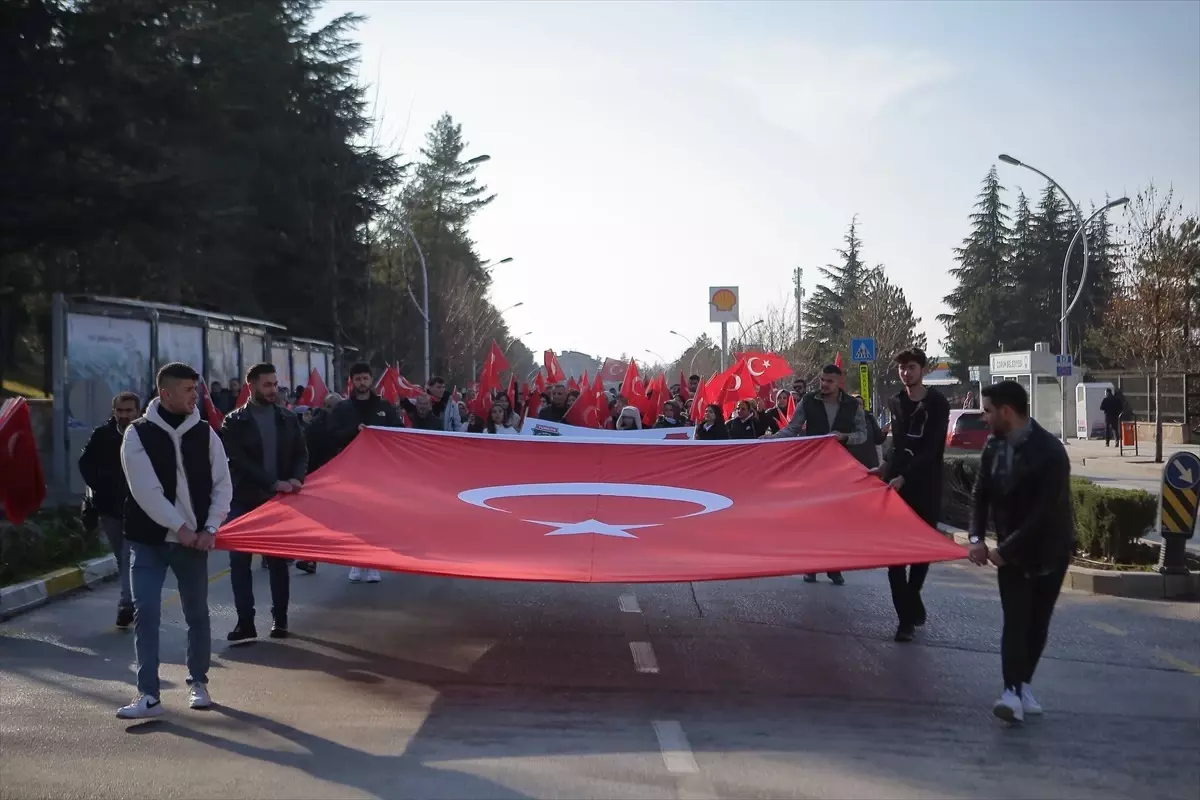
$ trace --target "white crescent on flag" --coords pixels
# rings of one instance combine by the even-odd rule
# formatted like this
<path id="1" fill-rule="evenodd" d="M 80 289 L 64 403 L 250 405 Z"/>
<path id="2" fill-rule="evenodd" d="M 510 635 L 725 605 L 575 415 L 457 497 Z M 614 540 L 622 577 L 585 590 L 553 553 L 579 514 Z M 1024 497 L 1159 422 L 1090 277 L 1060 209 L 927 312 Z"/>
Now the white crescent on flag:
<path id="1" fill-rule="evenodd" d="M 763 375 L 771 365 L 769 360 L 762 359 L 757 356 L 751 356 L 746 359 L 746 365 L 748 370 L 753 377 L 757 378 Z M 762 365 L 761 369 L 756 370 L 752 363 L 756 360 L 760 361 Z"/>

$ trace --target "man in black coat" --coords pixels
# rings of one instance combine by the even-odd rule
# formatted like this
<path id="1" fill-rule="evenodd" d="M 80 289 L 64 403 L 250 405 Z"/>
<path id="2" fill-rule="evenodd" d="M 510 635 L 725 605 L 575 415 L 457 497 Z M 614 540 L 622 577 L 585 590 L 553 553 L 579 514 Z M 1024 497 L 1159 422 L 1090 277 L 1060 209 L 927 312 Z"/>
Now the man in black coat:
<path id="1" fill-rule="evenodd" d="M 943 395 L 923 383 L 927 359 L 922 349 L 913 348 L 897 354 L 895 361 L 904 389 L 889 400 L 893 446 L 887 460 L 878 470 L 921 519 L 935 529 L 939 521 L 941 507 L 943 458 L 949 415 L 949 404 Z M 894 607 L 898 616 L 898 627 L 894 639 L 898 642 L 911 642 L 916 628 L 925 625 L 926 611 L 920 595 L 930 564 L 889 566 L 888 573 Z"/>
<path id="2" fill-rule="evenodd" d="M 246 381 L 250 389 L 250 401 L 224 417 L 221 436 L 228 458 L 233 491 L 230 519 L 241 516 L 282 494 L 301 491 L 308 467 L 308 452 L 304 434 L 296 414 L 278 404 L 278 387 L 275 367 L 267 362 L 253 365 L 247 372 Z M 238 619 L 235 627 L 227 636 L 227 641 L 236 642 L 257 638 L 250 553 L 230 552 L 230 576 Z M 263 556 L 269 571 L 273 624 L 270 634 L 271 638 L 285 638 L 288 634 L 288 613 L 290 582 L 287 559 Z"/>
<path id="3" fill-rule="evenodd" d="M 1105 419 L 1105 443 L 1108 448 L 1112 439 L 1116 438 L 1119 447 L 1120 445 L 1120 420 L 1122 409 L 1122 402 L 1113 392 L 1112 388 L 1105 388 L 1105 396 L 1100 405 L 1100 409 Z"/>
<path id="4" fill-rule="evenodd" d="M 549 403 L 543 405 L 538 414 L 538 419 L 561 424 L 569 409 L 567 388 L 560 383 L 549 387 Z"/>
<path id="5" fill-rule="evenodd" d="M 375 393 L 373 389 L 374 383 L 369 364 L 359 361 L 350 367 L 352 395 L 334 407 L 329 424 L 329 439 L 331 447 L 331 458 L 341 453 L 353 440 L 362 428 L 370 426 L 399 428 L 404 426 L 397 408 Z M 349 573 L 349 581 L 356 583 L 364 580 L 369 583 L 380 583 L 381 576 L 378 570 L 368 568 L 352 567 Z"/>
<path id="6" fill-rule="evenodd" d="M 112 404 L 112 418 L 94 430 L 79 459 L 78 466 L 85 483 L 90 490 L 90 507 L 96 515 L 96 523 L 107 538 L 117 561 L 120 589 L 116 627 L 127 628 L 134 622 L 134 607 L 130 583 L 129 547 L 123 535 L 124 506 L 129 494 L 127 481 L 122 467 L 120 451 L 125 429 L 139 416 L 140 400 L 133 392 L 121 392 L 114 397 Z"/>
<path id="7" fill-rule="evenodd" d="M 1011 722 L 1022 722 L 1025 714 L 1035 715 L 1043 713 L 1029 686 L 1048 636 L 1049 623 L 1076 543 L 1070 484 L 1070 461 L 1061 442 L 1028 417 L 1028 394 L 1016 381 L 1005 381 L 982 388 L 983 412 L 993 432 L 983 451 L 973 491 L 973 511 L 969 536 L 971 561 L 981 565 L 991 561 L 997 568 L 1003 618 L 1001 652 L 1004 692 L 993 708 L 996 716 Z M 985 537 L 989 516 L 994 524 L 998 546 L 989 552 Z"/>

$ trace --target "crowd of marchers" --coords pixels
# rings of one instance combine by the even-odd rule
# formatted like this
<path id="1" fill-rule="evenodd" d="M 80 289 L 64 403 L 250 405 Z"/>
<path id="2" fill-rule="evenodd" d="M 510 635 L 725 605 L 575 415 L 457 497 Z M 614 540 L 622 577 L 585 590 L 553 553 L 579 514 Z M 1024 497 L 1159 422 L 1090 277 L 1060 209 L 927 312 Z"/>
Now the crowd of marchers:
<path id="1" fill-rule="evenodd" d="M 649 418 L 655 427 L 695 426 L 696 439 L 755 439 L 767 437 L 831 436 L 895 491 L 923 521 L 935 528 L 940 518 L 944 451 L 950 406 L 945 397 L 923 383 L 927 365 L 924 352 L 912 348 L 895 356 L 895 368 L 903 389 L 888 400 L 889 425 L 882 431 L 857 397 L 844 391 L 840 367 L 832 364 L 821 369 L 813 391 L 798 377 L 764 409 L 758 397 L 728 396 L 743 381 L 691 378 L 669 387 L 661 377 L 647 387 L 634 385 L 635 400 L 592 383 L 590 394 L 556 380 L 529 393 L 486 386 L 461 396 L 437 376 L 418 389 L 392 373 L 393 384 L 383 392 L 367 363 L 352 366 L 345 396 L 307 386 L 294 395 L 281 389 L 274 365 L 257 363 L 247 371 L 241 398 L 223 414 L 224 394 L 210 396 L 198 374 L 188 364 L 170 363 L 157 373 L 157 395 L 144 408 L 136 394 L 123 392 L 114 397 L 112 418 L 93 432 L 78 464 L 88 489 L 89 514 L 110 540 L 119 565 L 118 628 L 133 626 L 139 697 L 117 714 L 134 720 L 161 714 L 158 643 L 163 585 L 168 571 L 174 572 L 188 632 L 189 705 L 195 709 L 209 706 L 208 675 L 211 655 L 207 559 L 222 525 L 280 496 L 303 491 L 307 477 L 345 449 L 365 427 L 411 427 L 439 431 L 514 434 L 528 417 L 569 423 L 582 402 L 591 408 L 589 424 L 619 431 L 640 428 Z M 995 434 L 985 448 L 976 488 L 970 559 L 997 566 L 1005 625 L 1001 645 L 1005 690 L 994 710 L 1011 722 L 1041 711 L 1030 685 L 1075 540 L 1068 487 L 1069 465 L 1061 445 L 1028 417 L 1028 396 L 1019 384 L 1009 381 L 983 388 L 983 412 Z M 887 571 L 897 622 L 895 641 L 908 643 L 928 620 L 922 594 L 929 564 L 893 565 Z M 230 552 L 229 573 L 238 621 L 225 638 L 235 644 L 258 638 L 250 553 Z M 290 561 L 267 556 L 273 639 L 289 636 Z M 354 567 L 348 575 L 352 582 L 379 583 L 378 570 Z M 990 519 L 1000 545 L 990 551 L 983 536 Z M 297 561 L 295 567 L 312 574 L 317 564 Z M 892 441 L 881 459 L 879 446 L 890 431 Z M 829 577 L 841 586 L 845 576 L 833 572 Z"/>

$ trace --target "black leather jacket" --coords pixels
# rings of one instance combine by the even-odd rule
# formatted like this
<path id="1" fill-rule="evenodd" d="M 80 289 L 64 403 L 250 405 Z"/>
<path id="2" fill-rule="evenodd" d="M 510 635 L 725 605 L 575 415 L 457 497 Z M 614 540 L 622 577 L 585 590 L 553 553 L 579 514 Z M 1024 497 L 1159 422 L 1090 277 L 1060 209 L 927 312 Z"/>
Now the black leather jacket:
<path id="1" fill-rule="evenodd" d="M 1070 484 L 1070 463 L 1063 444 L 1030 419 L 1031 431 L 1014 446 L 1011 470 L 995 472 L 996 462 L 1006 454 L 1006 439 L 991 436 L 983 450 L 980 467 L 973 489 L 973 513 L 970 533 L 972 538 L 984 535 L 990 511 L 993 520 L 1000 554 L 1005 562 L 1033 570 L 1049 569 L 1065 562 L 1074 553 L 1076 540 Z"/>
<path id="2" fill-rule="evenodd" d="M 78 466 L 85 483 L 92 491 L 92 505 L 98 513 L 119 519 L 123 518 L 124 505 L 129 493 L 127 481 L 122 465 L 120 452 L 124 433 L 119 429 L 115 418 L 110 418 L 107 422 L 94 430 L 79 458 Z"/>
<path id="3" fill-rule="evenodd" d="M 229 462 L 229 470 L 233 485 L 233 507 L 243 511 L 253 509 L 276 496 L 274 485 L 262 467 L 263 457 L 262 437 L 247 403 L 225 416 L 220 434 Z M 304 482 L 308 467 L 308 452 L 305 437 L 297 416 L 289 410 L 275 405 L 274 410 L 277 429 L 277 463 L 276 474 L 281 481 L 298 480 Z"/>

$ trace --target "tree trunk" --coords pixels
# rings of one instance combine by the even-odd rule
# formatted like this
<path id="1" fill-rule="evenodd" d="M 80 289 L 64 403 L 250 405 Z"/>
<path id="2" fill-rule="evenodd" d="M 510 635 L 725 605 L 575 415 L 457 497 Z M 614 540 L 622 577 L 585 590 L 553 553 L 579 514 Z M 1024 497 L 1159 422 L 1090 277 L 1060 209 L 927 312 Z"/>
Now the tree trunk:
<path id="1" fill-rule="evenodd" d="M 1154 388 L 1153 392 L 1154 400 L 1155 446 L 1155 463 L 1161 463 L 1163 459 L 1163 429 L 1160 411 L 1161 389 L 1161 359 L 1156 358 L 1154 369 Z"/>

